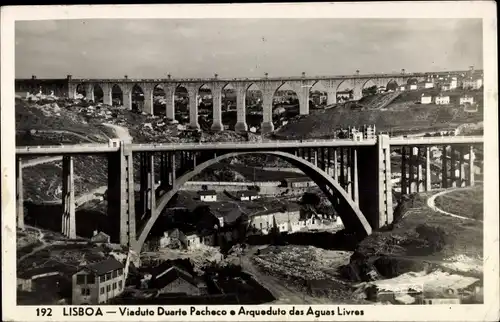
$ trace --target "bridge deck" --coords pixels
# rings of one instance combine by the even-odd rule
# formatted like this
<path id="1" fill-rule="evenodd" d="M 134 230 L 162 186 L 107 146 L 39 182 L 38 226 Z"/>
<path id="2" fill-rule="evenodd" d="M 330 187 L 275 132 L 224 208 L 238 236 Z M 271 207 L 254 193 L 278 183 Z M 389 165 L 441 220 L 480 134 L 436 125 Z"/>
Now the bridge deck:
<path id="1" fill-rule="evenodd" d="M 222 150 L 229 150 L 233 151 L 242 150 L 265 150 L 295 148 L 345 147 L 372 146 L 377 143 L 377 139 L 367 139 L 360 141 L 356 141 L 348 139 L 332 139 L 330 140 L 307 140 L 301 141 L 283 140 L 259 142 L 223 142 L 191 143 L 158 143 L 132 144 L 130 148 L 133 152 L 185 151 Z M 52 155 L 75 154 L 97 154 L 115 152 L 119 150 L 119 147 L 106 144 L 79 144 L 75 145 L 39 146 L 24 146 L 16 147 L 16 155 Z M 449 137 L 431 137 L 409 138 L 391 138 L 389 141 L 391 146 L 416 145 L 433 145 L 456 144 L 475 144 L 484 142 L 483 136 L 451 136 Z"/>

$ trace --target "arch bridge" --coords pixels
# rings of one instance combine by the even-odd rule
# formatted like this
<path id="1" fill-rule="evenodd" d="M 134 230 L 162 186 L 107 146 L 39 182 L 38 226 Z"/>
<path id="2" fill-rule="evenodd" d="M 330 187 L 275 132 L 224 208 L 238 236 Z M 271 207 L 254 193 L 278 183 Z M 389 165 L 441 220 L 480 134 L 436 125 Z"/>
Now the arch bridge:
<path id="1" fill-rule="evenodd" d="M 366 235 L 393 222 L 393 190 L 399 191 L 403 194 L 457 186 L 474 185 L 474 175 L 481 166 L 483 137 L 460 137 L 390 138 L 386 135 L 379 135 L 375 139 L 355 140 L 338 140 L 283 141 L 224 143 L 140 144 L 112 141 L 109 145 L 103 144 L 27 147 L 16 147 L 17 165 L 17 210 L 18 226 L 24 227 L 22 167 L 22 159 L 31 156 L 63 156 L 62 232 L 73 239 L 76 235 L 73 158 L 78 155 L 105 155 L 108 160 L 108 219 L 114 228 L 109 231 L 112 241 L 129 247 L 136 251 L 140 251 L 156 221 L 183 184 L 207 168 L 223 160 L 246 155 L 264 154 L 285 160 L 301 170 L 315 182 L 336 208 L 346 228 L 362 236 Z M 138 180 L 139 196 L 136 201 L 136 180 Z M 399 176 L 400 180 L 393 184 L 394 178 Z M 439 150 L 439 158 L 432 155 Z M 436 165 L 438 159 L 442 162 Z"/>

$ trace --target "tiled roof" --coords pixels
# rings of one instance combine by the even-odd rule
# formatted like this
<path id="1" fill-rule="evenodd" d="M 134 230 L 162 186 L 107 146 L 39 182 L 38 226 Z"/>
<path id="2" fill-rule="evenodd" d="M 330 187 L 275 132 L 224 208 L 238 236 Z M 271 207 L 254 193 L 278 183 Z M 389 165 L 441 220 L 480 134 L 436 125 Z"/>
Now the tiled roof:
<path id="1" fill-rule="evenodd" d="M 258 194 L 257 191 L 253 190 L 247 190 L 245 191 L 238 191 L 237 194 L 239 197 L 244 196 L 254 196 Z"/>
<path id="2" fill-rule="evenodd" d="M 197 287 L 199 283 L 196 279 L 192 277 L 189 273 L 178 267 L 174 265 L 170 265 L 170 267 L 165 267 L 165 270 L 154 276 L 153 285 L 158 288 L 161 288 L 167 286 L 178 278 L 181 278 L 192 285 Z"/>
<path id="3" fill-rule="evenodd" d="M 216 191 L 214 190 L 208 190 L 204 191 L 198 191 L 198 195 L 203 196 L 212 195 L 216 195 Z"/>
<path id="4" fill-rule="evenodd" d="M 124 265 L 113 257 L 111 257 L 103 261 L 88 265 L 87 268 L 94 272 L 95 274 L 100 275 L 122 268 L 124 268 Z"/>

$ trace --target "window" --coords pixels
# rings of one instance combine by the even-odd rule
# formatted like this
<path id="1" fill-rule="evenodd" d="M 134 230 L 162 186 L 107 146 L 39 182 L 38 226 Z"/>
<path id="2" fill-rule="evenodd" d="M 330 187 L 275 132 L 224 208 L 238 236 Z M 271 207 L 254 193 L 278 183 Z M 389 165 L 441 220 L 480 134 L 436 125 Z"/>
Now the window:
<path id="1" fill-rule="evenodd" d="M 111 271 L 110 273 L 106 273 L 106 280 L 111 280 L 112 276 Z"/>
<path id="2" fill-rule="evenodd" d="M 118 287 L 120 291 L 122 288 L 122 282 L 121 279 L 118 283 Z"/>
<path id="3" fill-rule="evenodd" d="M 82 288 L 81 291 L 81 295 L 86 296 L 90 295 L 90 289 L 88 288 Z"/>
<path id="4" fill-rule="evenodd" d="M 121 276 L 123 273 L 123 269 L 119 268 L 121 269 L 118 269 L 118 276 Z"/>
<path id="5" fill-rule="evenodd" d="M 115 270 L 112 272 L 113 278 L 115 278 L 117 277 L 117 270 Z"/>
<path id="6" fill-rule="evenodd" d="M 106 291 L 109 292 L 111 289 L 111 285 L 107 285 L 106 287 Z"/>
<path id="7" fill-rule="evenodd" d="M 101 283 L 105 282 L 106 278 L 105 280 L 105 275 L 101 275 L 100 277 L 99 275 L 99 280 Z"/>
<path id="8" fill-rule="evenodd" d="M 117 287 L 117 283 L 115 281 L 113 284 L 113 289 L 114 291 Z"/>
<path id="9" fill-rule="evenodd" d="M 95 282 L 95 276 L 93 275 L 87 275 L 87 284 L 94 284 Z"/>
<path id="10" fill-rule="evenodd" d="M 85 284 L 85 279 L 86 275 L 82 274 L 78 274 L 80 275 L 77 275 L 76 283 L 79 285 L 84 284 Z"/>
<path id="11" fill-rule="evenodd" d="M 102 287 L 100 289 L 100 294 L 104 294 L 105 293 L 105 289 L 106 288 Z"/>
<path id="12" fill-rule="evenodd" d="M 261 221 L 260 225 L 260 229 L 262 229 L 262 225 L 263 226 Z"/>

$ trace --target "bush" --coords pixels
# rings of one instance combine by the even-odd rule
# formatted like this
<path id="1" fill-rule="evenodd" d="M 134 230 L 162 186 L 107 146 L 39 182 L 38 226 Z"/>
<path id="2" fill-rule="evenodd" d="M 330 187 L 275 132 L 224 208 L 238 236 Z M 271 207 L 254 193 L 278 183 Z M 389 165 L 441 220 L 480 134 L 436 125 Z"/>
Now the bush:
<path id="1" fill-rule="evenodd" d="M 432 252 L 437 252 L 442 250 L 446 244 L 447 240 L 447 235 L 445 231 L 440 227 L 427 225 L 428 224 L 422 224 L 418 226 L 415 229 L 418 234 L 420 238 L 426 240 L 428 244 L 428 246 Z"/>

